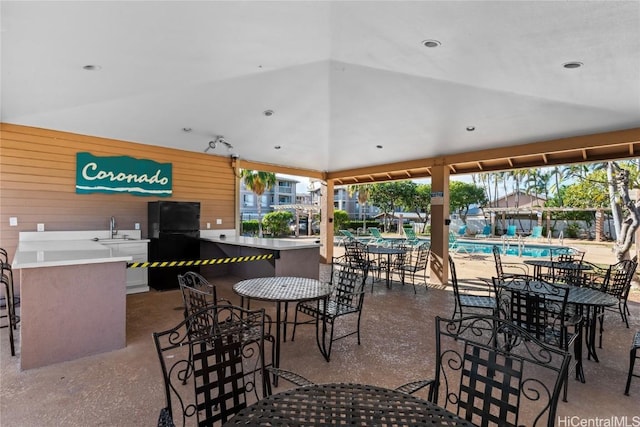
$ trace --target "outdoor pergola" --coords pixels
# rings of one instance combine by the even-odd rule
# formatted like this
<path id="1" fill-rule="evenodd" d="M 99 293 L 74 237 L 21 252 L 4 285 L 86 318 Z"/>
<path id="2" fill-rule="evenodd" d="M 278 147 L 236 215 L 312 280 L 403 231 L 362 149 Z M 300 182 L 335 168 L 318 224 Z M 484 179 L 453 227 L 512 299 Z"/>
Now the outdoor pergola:
<path id="1" fill-rule="evenodd" d="M 300 214 L 307 214 L 309 222 L 309 226 L 307 230 L 308 235 L 311 235 L 311 226 L 310 228 L 312 214 L 320 213 L 320 208 L 318 205 L 308 204 L 285 204 L 283 205 L 272 205 L 271 207 L 276 211 L 280 210 L 295 211 L 296 230 L 295 234 L 297 238 L 299 236 L 299 232 Z"/>
<path id="2" fill-rule="evenodd" d="M 546 226 L 547 230 L 551 230 L 551 214 L 554 212 L 595 212 L 596 220 L 596 226 L 595 241 L 602 241 L 604 218 L 603 212 L 612 210 L 609 208 L 587 208 L 555 207 L 531 206 L 522 208 L 518 207 L 507 207 L 483 208 L 483 212 L 488 213 L 490 217 L 492 231 L 494 230 L 498 215 L 501 219 L 501 223 L 505 224 L 508 217 L 516 217 L 523 216 L 536 217 L 537 225 L 543 225 L 543 218 L 546 218 Z"/>

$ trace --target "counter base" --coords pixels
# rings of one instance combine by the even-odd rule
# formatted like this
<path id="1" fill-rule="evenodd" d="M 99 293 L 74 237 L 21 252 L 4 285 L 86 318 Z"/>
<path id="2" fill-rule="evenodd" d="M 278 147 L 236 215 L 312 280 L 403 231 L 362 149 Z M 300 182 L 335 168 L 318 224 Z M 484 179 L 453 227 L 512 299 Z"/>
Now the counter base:
<path id="1" fill-rule="evenodd" d="M 31 369 L 126 347 L 126 262 L 112 262 L 94 264 L 20 269 L 21 314 L 20 343 L 21 370 Z"/>

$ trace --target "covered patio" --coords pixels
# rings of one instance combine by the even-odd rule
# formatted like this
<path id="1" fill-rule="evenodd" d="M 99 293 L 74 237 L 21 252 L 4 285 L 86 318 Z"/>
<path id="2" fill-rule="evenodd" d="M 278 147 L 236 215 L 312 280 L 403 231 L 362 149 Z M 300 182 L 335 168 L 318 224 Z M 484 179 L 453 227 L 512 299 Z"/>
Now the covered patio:
<path id="1" fill-rule="evenodd" d="M 20 371 L 18 358 L 11 358 L 5 348 L 7 329 L 1 331 L 0 373 L 2 378 L 0 421 L 3 426 L 42 426 L 53 425 L 76 426 L 154 426 L 159 412 L 164 403 L 160 369 L 150 333 L 172 327 L 182 319 L 182 302 L 179 290 L 129 295 L 127 302 L 127 345 L 124 349 L 38 369 Z M 434 316 L 450 317 L 453 310 L 453 295 L 451 286 L 430 285 L 429 289 L 419 288 L 416 296 L 411 286 L 395 283 L 389 290 L 379 281 L 372 294 L 367 287 L 363 311 L 361 347 L 354 338 L 336 341 L 332 355 L 331 362 L 327 363 L 316 347 L 314 329 L 310 326 L 300 328 L 294 342 L 288 341 L 282 345 L 282 367 L 300 373 L 315 382 L 351 382 L 372 384 L 391 388 L 418 378 L 432 378 L 434 371 Z M 633 381 L 629 397 L 623 395 L 628 363 L 628 353 L 633 333 L 640 329 L 640 292 L 636 283 L 630 297 L 630 326 L 628 330 L 616 315 L 607 315 L 603 348 L 599 349 L 600 363 L 584 360 L 586 384 L 570 379 L 568 402 L 559 402 L 557 425 L 573 416 L 582 419 L 606 419 L 637 415 L 640 396 L 640 381 Z M 477 278 L 489 278 L 493 271 L 493 260 L 488 256 L 454 255 L 461 283 L 471 285 L 478 282 Z M 612 257 L 607 246 L 592 243 L 586 246 L 586 260 L 605 263 Z M 218 296 L 239 302 L 231 287 L 238 280 L 233 277 L 211 279 L 217 285 Z M 263 306 L 273 316 L 274 305 L 254 302 L 253 307 Z M 322 276 L 327 278 L 328 266 L 320 265 Z M 288 383 L 282 383 L 275 391 L 290 387 Z M 520 258 L 510 257 L 509 262 L 519 262 Z"/>

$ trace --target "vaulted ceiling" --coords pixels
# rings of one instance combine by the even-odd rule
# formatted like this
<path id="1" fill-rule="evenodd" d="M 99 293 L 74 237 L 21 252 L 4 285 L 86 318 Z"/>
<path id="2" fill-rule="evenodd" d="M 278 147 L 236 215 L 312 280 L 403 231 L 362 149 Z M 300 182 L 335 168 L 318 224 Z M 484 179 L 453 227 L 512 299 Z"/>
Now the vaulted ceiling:
<path id="1" fill-rule="evenodd" d="M 640 2 L 636 1 L 406 1 L 241 1 L 39 2 L 7 1 L 1 2 L 1 121 L 200 152 L 219 134 L 233 147 L 218 144 L 207 153 L 226 156 L 235 155 L 249 164 L 269 164 L 317 172 L 345 183 L 430 175 L 430 167 L 445 162 L 455 173 L 638 156 L 640 149 Z M 582 63 L 580 68 L 565 68 L 566 63 Z"/>

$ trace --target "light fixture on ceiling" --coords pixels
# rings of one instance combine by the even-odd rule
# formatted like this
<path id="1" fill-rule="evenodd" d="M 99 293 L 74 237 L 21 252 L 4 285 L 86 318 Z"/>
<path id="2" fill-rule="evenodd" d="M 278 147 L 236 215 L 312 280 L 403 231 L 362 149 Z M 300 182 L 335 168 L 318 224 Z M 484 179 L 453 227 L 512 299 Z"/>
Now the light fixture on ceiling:
<path id="1" fill-rule="evenodd" d="M 210 141 L 209 141 L 208 145 L 204 151 L 208 152 L 209 149 L 213 149 L 215 150 L 218 144 L 225 146 L 228 150 L 232 150 L 234 148 L 233 147 L 230 143 L 225 140 L 223 136 L 219 135 L 217 135 L 214 140 Z"/>
<path id="2" fill-rule="evenodd" d="M 475 126 L 467 126 L 466 129 L 468 132 L 472 132 L 475 131 L 476 127 L 475 129 Z"/>
<path id="3" fill-rule="evenodd" d="M 431 39 L 427 39 L 429 40 L 424 40 L 421 42 L 423 46 L 430 48 L 435 48 L 441 46 L 441 42 Z"/>
<path id="4" fill-rule="evenodd" d="M 381 145 L 376 145 L 377 150 L 378 149 L 382 149 L 384 147 Z"/>
<path id="5" fill-rule="evenodd" d="M 276 112 L 272 111 L 274 110 L 268 109 L 263 112 L 264 116 L 269 117 L 270 117 Z"/>
<path id="6" fill-rule="evenodd" d="M 562 66 L 567 69 L 573 69 L 580 68 L 584 65 L 582 62 L 576 61 L 573 61 L 562 64 L 564 65 Z"/>
<path id="7" fill-rule="evenodd" d="M 183 132 L 188 133 L 192 132 L 192 128 L 188 127 L 183 127 L 182 130 Z"/>
<path id="8" fill-rule="evenodd" d="M 274 149 L 279 150 L 282 148 L 280 145 L 276 145 L 275 147 L 274 145 Z"/>
<path id="9" fill-rule="evenodd" d="M 102 67 L 98 65 L 94 65 L 90 64 L 88 65 L 82 66 L 83 70 L 90 71 L 97 71 L 101 70 Z"/>

